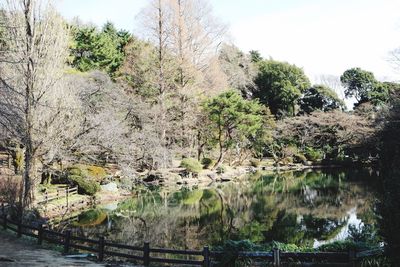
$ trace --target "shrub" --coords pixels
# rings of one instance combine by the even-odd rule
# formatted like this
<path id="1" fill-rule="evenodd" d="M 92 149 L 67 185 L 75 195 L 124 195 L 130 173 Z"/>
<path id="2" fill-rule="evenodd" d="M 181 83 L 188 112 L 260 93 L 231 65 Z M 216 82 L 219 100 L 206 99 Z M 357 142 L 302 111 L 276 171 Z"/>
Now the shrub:
<path id="1" fill-rule="evenodd" d="M 307 159 L 304 155 L 300 153 L 295 153 L 297 154 L 293 155 L 293 161 L 296 163 L 304 163 L 308 160 Z"/>
<path id="2" fill-rule="evenodd" d="M 107 176 L 107 174 L 104 168 L 102 167 L 91 165 L 86 165 L 78 164 L 68 168 L 68 174 L 73 175 L 81 176 L 87 178 L 94 179 L 98 181 L 100 181 Z"/>
<path id="3" fill-rule="evenodd" d="M 251 166 L 256 168 L 260 166 L 260 160 L 256 159 L 250 159 L 250 161 L 249 161 Z"/>
<path id="4" fill-rule="evenodd" d="M 223 165 L 221 165 L 217 167 L 216 170 L 217 174 L 222 174 L 226 172 L 226 167 Z"/>
<path id="5" fill-rule="evenodd" d="M 193 173 L 199 173 L 202 169 L 203 168 L 199 161 L 193 158 L 185 158 L 187 159 L 183 159 L 180 165 L 182 167 L 186 169 L 186 171 Z"/>
<path id="6" fill-rule="evenodd" d="M 78 192 L 81 194 L 93 195 L 100 190 L 100 186 L 99 183 L 89 178 L 77 175 L 69 175 L 68 178 L 69 182 L 75 186 L 78 186 Z"/>
<path id="7" fill-rule="evenodd" d="M 286 157 L 282 159 L 281 162 L 284 166 L 285 165 L 293 163 L 293 158 L 291 157 Z"/>
<path id="8" fill-rule="evenodd" d="M 357 244 L 354 242 L 350 240 L 344 240 L 342 241 L 334 241 L 334 242 L 322 245 L 319 247 L 318 248 L 319 251 L 328 252 L 346 252 L 350 250 L 354 250 L 357 248 Z"/>
<path id="9" fill-rule="evenodd" d="M 306 147 L 305 151 L 305 155 L 308 160 L 313 161 L 321 161 L 323 158 L 323 152 L 321 150 L 315 149 L 311 147 Z"/>
<path id="10" fill-rule="evenodd" d="M 87 166 L 86 167 L 88 173 L 88 176 L 91 177 L 98 179 L 102 179 L 107 176 L 107 174 L 104 168 L 102 167 L 91 165 Z"/>
<path id="11" fill-rule="evenodd" d="M 261 247 L 255 244 L 248 240 L 244 240 L 238 241 L 229 240 L 225 241 L 223 245 L 214 248 L 215 250 L 223 252 L 223 256 L 221 260 L 217 266 L 252 266 L 252 262 L 251 258 L 247 257 L 239 257 L 239 252 L 244 251 L 257 251 L 262 249 Z"/>
<path id="12" fill-rule="evenodd" d="M 204 158 L 201 160 L 201 164 L 202 164 L 204 169 L 209 169 L 214 162 L 212 159 L 208 158 Z"/>

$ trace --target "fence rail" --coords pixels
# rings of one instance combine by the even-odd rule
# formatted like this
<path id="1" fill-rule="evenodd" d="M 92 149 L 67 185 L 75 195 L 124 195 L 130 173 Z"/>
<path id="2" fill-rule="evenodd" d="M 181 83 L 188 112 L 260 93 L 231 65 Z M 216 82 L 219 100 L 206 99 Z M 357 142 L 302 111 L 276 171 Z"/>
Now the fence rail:
<path id="1" fill-rule="evenodd" d="M 56 191 L 56 192 L 51 193 L 45 192 L 42 198 L 37 201 L 37 204 L 47 204 L 49 201 L 56 200 L 63 198 L 65 198 L 67 202 L 67 206 L 69 197 L 73 195 L 78 194 L 78 186 L 77 186 L 72 188 L 66 187 L 67 188 L 61 187 L 57 188 Z"/>
<path id="2" fill-rule="evenodd" d="M 160 263 L 210 267 L 216 262 L 221 261 L 225 255 L 223 251 L 212 251 L 206 246 L 201 250 L 181 250 L 157 248 L 150 248 L 150 244 L 146 242 L 141 246 L 133 246 L 108 242 L 102 236 L 98 240 L 74 236 L 68 230 L 63 233 L 53 231 L 44 228 L 40 225 L 36 227 L 24 224 L 8 219 L 5 210 L 4 205 L 2 205 L 1 224 L 3 228 L 16 232 L 18 237 L 24 235 L 36 238 L 39 245 L 45 241 L 63 246 L 64 253 L 67 254 L 71 252 L 71 248 L 96 253 L 98 261 L 103 261 L 105 256 L 118 257 L 141 262 L 144 266 L 148 266 L 152 263 Z M 289 252 L 283 252 L 275 248 L 272 252 L 238 252 L 237 258 L 248 258 L 275 266 L 280 266 L 285 262 L 295 262 L 305 264 L 308 266 L 355 266 L 357 259 L 362 257 L 361 253 L 356 254 L 355 251 L 343 252 L 301 252 L 297 253 Z M 182 257 L 186 256 L 187 260 L 176 256 Z"/>

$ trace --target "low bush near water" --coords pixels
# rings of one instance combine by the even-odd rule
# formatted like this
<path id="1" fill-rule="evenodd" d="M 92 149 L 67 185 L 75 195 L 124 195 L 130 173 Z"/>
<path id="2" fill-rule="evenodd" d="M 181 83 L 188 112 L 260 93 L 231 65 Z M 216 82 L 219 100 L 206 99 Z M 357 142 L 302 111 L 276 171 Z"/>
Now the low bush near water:
<path id="1" fill-rule="evenodd" d="M 185 158 L 187 159 L 183 159 L 180 165 L 182 167 L 186 169 L 186 171 L 193 173 L 199 173 L 203 168 L 203 167 L 199 161 L 193 158 Z"/>
<path id="2" fill-rule="evenodd" d="M 78 175 L 69 175 L 68 178 L 69 182 L 75 186 L 78 186 L 78 192 L 81 194 L 93 195 L 99 191 L 100 189 L 100 185 L 95 181 L 89 178 L 80 176 Z"/>

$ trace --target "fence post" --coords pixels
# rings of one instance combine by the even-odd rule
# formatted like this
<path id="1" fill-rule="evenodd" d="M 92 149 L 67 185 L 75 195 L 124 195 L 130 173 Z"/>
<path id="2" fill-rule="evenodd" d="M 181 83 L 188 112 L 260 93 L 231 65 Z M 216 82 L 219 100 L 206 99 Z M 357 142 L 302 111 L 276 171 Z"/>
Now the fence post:
<path id="1" fill-rule="evenodd" d="M 7 214 L 5 213 L 2 214 L 3 220 L 3 227 L 5 231 L 7 228 Z"/>
<path id="2" fill-rule="evenodd" d="M 103 261 L 104 257 L 104 252 L 105 240 L 104 236 L 101 236 L 99 239 L 98 255 L 98 259 L 101 263 Z"/>
<path id="3" fill-rule="evenodd" d="M 276 248 L 273 249 L 273 254 L 274 266 L 280 266 L 280 250 Z"/>
<path id="4" fill-rule="evenodd" d="M 210 253 L 208 245 L 207 247 L 206 245 L 203 249 L 203 257 L 204 255 L 203 267 L 210 267 Z"/>
<path id="5" fill-rule="evenodd" d="M 22 235 L 22 218 L 18 220 L 17 225 L 17 236 L 19 239 Z"/>
<path id="6" fill-rule="evenodd" d="M 145 242 L 144 245 L 143 252 L 144 252 L 143 256 L 144 266 L 149 266 L 150 264 L 150 246 L 149 242 Z"/>
<path id="7" fill-rule="evenodd" d="M 39 224 L 38 231 L 38 245 L 42 245 L 43 237 L 43 225 L 41 224 Z"/>
<path id="8" fill-rule="evenodd" d="M 65 232 L 64 245 L 64 254 L 70 253 L 69 252 L 70 244 L 71 232 L 72 231 L 68 230 Z"/>
<path id="9" fill-rule="evenodd" d="M 66 192 L 66 209 L 69 210 L 69 187 L 67 187 Z"/>

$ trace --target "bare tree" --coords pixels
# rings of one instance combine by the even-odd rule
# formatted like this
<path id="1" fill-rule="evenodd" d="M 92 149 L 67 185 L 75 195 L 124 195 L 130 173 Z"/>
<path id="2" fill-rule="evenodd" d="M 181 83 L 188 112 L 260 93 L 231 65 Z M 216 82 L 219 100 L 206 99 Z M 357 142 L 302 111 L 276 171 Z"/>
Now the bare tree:
<path id="1" fill-rule="evenodd" d="M 396 71 L 399 71 L 400 69 L 400 47 L 397 48 L 389 52 L 388 62 L 389 62 Z"/>
<path id="2" fill-rule="evenodd" d="M 334 90 L 334 91 L 343 101 L 345 98 L 344 89 L 345 91 L 345 89 L 342 84 L 339 76 L 331 75 L 320 75 L 315 78 L 315 84 L 325 85 L 326 86 Z"/>
<path id="3" fill-rule="evenodd" d="M 251 60 L 250 55 L 244 53 L 237 48 L 233 45 L 223 44 L 219 52 L 219 61 L 222 69 L 227 76 L 230 87 L 241 91 L 243 95 L 251 97 L 253 91 L 256 86 L 254 81 L 256 77 L 257 73 L 257 68 Z"/>
<path id="4" fill-rule="evenodd" d="M 66 122 L 72 119 L 74 103 L 71 99 L 72 93 L 62 90 L 64 63 L 68 54 L 68 31 L 66 25 L 62 19 L 56 12 L 51 1 L 39 0 L 4 0 L 0 8 L 4 10 L 1 24 L 4 31 L 2 37 L 5 42 L 5 50 L 1 51 L 0 58 L 0 102 L 0 125 L 7 130 L 9 137 L 13 138 L 24 147 L 24 161 L 23 184 L 20 198 L 21 210 L 29 206 L 32 200 L 36 174 L 37 160 L 41 157 L 54 155 L 61 144 L 64 136 L 68 133 Z"/>
<path id="5" fill-rule="evenodd" d="M 194 86 L 203 80 L 198 76 L 204 76 L 204 73 L 211 67 L 213 58 L 217 55 L 218 48 L 224 39 L 227 30 L 226 26 L 219 22 L 212 14 L 212 9 L 208 2 L 204 0 L 169 0 L 168 6 L 171 11 L 171 20 L 168 24 L 169 26 L 168 30 L 170 34 L 169 50 L 179 59 L 178 72 L 178 85 L 182 91 L 186 91 L 186 87 L 190 87 L 188 91 L 193 91 Z"/>

